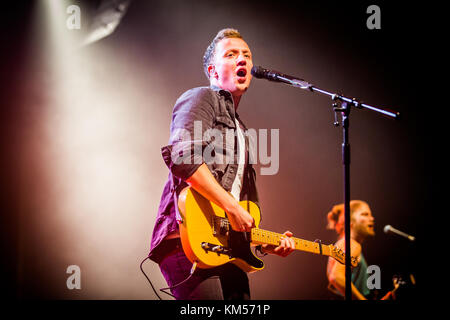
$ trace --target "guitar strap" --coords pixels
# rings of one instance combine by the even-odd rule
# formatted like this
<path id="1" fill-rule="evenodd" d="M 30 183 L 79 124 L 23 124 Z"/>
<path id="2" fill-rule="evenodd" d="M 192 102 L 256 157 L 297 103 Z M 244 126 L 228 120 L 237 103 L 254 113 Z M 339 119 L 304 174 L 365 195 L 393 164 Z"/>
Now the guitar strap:
<path id="1" fill-rule="evenodd" d="M 176 218 L 178 224 L 182 224 L 183 221 L 178 207 L 178 196 L 181 190 L 185 188 L 185 187 L 189 185 L 180 179 L 178 179 L 179 184 L 175 183 L 177 178 L 172 174 L 172 184 L 171 189 L 172 195 L 174 202 Z"/>

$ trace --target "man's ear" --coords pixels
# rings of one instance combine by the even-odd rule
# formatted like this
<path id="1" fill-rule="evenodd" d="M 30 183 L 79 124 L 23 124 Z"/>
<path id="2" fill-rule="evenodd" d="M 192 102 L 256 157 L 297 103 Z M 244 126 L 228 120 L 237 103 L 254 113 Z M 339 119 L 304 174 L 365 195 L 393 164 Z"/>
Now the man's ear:
<path id="1" fill-rule="evenodd" d="M 218 77 L 217 72 L 216 74 L 214 65 L 209 65 L 208 68 L 207 68 L 210 79 L 217 79 Z"/>

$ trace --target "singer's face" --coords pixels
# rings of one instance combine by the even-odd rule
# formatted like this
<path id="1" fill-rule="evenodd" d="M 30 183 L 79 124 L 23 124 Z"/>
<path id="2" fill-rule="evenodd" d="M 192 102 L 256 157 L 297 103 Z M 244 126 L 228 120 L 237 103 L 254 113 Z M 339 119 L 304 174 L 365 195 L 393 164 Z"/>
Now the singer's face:
<path id="1" fill-rule="evenodd" d="M 241 96 L 248 88 L 252 79 L 251 70 L 253 66 L 251 52 L 245 41 L 239 38 L 227 38 L 220 41 L 216 46 L 214 58 L 214 65 L 209 67 L 210 77 L 214 82 L 212 82 L 221 88 L 230 92 L 235 96 Z"/>
<path id="2" fill-rule="evenodd" d="M 370 207 L 364 204 L 357 210 L 352 214 L 352 221 L 351 223 L 353 231 L 359 235 L 364 237 L 371 236 L 375 236 L 374 223 L 374 218 L 371 212 Z"/>

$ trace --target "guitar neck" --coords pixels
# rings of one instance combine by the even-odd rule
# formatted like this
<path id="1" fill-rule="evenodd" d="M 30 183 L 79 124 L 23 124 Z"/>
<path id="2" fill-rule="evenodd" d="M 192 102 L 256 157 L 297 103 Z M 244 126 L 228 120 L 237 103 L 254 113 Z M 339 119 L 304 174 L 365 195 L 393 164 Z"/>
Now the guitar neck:
<path id="1" fill-rule="evenodd" d="M 285 237 L 285 235 L 261 229 L 257 228 L 253 228 L 251 232 L 251 242 L 255 244 L 266 244 L 278 246 L 280 243 L 282 237 Z M 331 250 L 330 246 L 326 245 L 321 245 L 317 242 L 314 242 L 293 237 L 290 238 L 294 240 L 296 250 L 308 252 L 316 254 L 320 254 L 328 256 L 331 256 Z"/>

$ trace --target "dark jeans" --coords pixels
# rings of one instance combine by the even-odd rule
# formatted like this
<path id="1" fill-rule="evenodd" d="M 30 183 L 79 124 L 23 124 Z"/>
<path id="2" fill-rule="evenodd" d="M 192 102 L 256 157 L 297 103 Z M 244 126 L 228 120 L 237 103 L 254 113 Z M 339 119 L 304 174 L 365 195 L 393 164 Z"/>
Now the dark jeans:
<path id="1" fill-rule="evenodd" d="M 208 269 L 203 269 L 197 268 L 189 280 L 181 285 L 170 290 L 177 300 L 246 300 L 250 299 L 249 284 L 248 277 L 246 273 L 232 263 L 228 263 L 224 265 Z M 162 273 L 169 287 L 171 287 L 185 280 L 189 275 L 193 264 L 188 260 L 180 245 L 179 249 L 164 258 L 159 265 Z"/>

